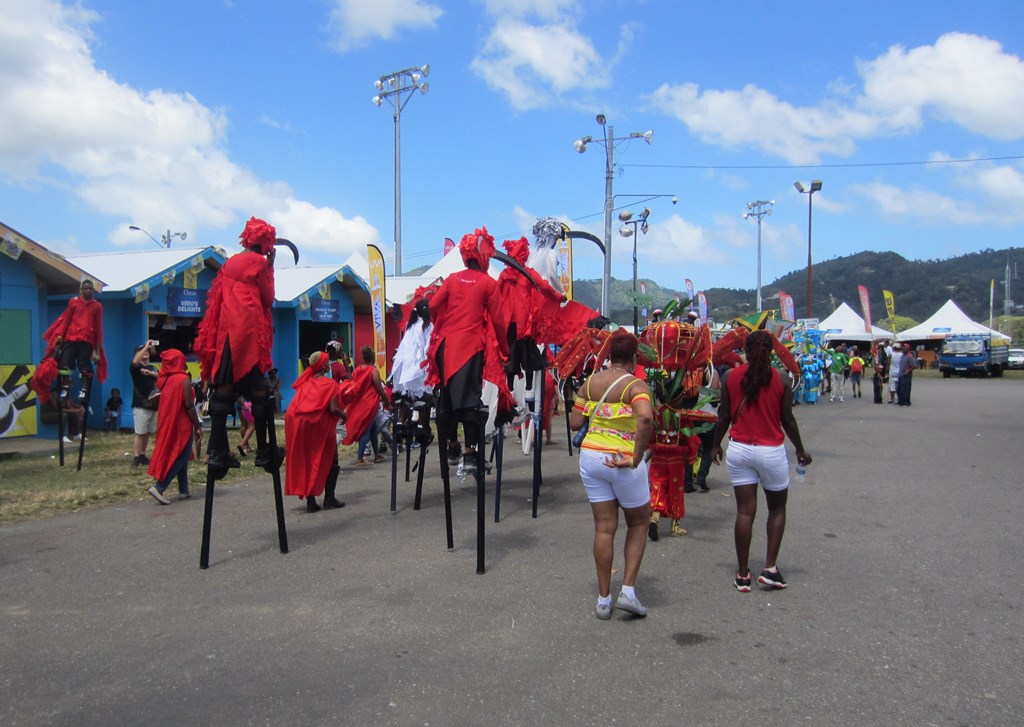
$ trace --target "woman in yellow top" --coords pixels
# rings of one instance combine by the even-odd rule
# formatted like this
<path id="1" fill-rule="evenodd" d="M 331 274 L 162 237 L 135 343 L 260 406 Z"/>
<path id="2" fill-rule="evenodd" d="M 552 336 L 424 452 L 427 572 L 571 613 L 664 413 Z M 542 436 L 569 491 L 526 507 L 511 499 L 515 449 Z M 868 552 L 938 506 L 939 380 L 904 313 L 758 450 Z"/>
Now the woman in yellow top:
<path id="1" fill-rule="evenodd" d="M 595 615 L 602 620 L 610 619 L 612 612 L 610 589 L 615 535 L 618 523 L 618 508 L 622 507 L 627 526 L 624 554 L 623 586 L 614 606 L 637 616 L 645 616 L 647 611 L 637 598 L 634 586 L 646 545 L 647 525 L 650 515 L 650 497 L 646 462 L 643 457 L 651 437 L 653 417 L 650 391 L 645 382 L 632 375 L 637 365 L 638 338 L 620 328 L 611 336 L 609 369 L 593 374 L 581 388 L 570 416 L 570 429 L 579 431 L 589 416 L 590 424 L 579 452 L 580 474 L 592 507 L 595 525 L 593 549 L 598 579 L 599 595 Z"/>

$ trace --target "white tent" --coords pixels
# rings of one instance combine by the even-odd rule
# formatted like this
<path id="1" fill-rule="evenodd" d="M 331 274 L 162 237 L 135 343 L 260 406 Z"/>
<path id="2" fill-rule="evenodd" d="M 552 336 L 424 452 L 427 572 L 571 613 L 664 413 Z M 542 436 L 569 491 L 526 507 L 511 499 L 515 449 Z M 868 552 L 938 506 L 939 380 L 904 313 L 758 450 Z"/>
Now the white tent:
<path id="1" fill-rule="evenodd" d="M 885 329 L 872 325 L 870 334 L 865 331 L 865 321 L 844 301 L 831 315 L 819 322 L 818 327 L 823 333 L 823 340 L 828 341 L 834 340 L 841 341 L 860 341 L 867 342 L 880 339 L 892 338 L 893 334 Z"/>
<path id="2" fill-rule="evenodd" d="M 899 333 L 896 337 L 898 341 L 942 340 L 950 335 L 967 334 L 991 334 L 994 338 L 1009 339 L 1006 335 L 973 321 L 950 299 L 928 319 L 918 325 Z"/>

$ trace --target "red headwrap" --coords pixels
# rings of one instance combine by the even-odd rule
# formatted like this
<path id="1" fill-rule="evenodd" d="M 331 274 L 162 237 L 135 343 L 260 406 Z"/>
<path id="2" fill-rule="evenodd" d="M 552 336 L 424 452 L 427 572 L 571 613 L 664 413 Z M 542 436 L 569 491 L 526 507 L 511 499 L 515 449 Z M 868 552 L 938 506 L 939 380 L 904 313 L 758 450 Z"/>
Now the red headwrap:
<path id="1" fill-rule="evenodd" d="M 171 348 L 162 352 L 160 357 L 161 361 L 161 367 L 156 384 L 157 388 L 162 390 L 166 384 L 169 377 L 176 374 L 187 374 L 185 355 L 180 350 Z"/>
<path id="2" fill-rule="evenodd" d="M 522 265 L 525 265 L 529 256 L 529 244 L 526 238 L 523 237 L 518 240 L 507 240 L 502 245 L 511 257 Z"/>
<path id="3" fill-rule="evenodd" d="M 293 384 L 292 388 L 297 390 L 304 384 L 312 378 L 322 373 L 330 367 L 330 358 L 326 352 L 319 351 L 310 355 L 310 365 L 304 370 Z M 312 358 L 317 354 L 319 354 L 315 360 Z"/>
<path id="4" fill-rule="evenodd" d="M 476 260 L 482 271 L 487 271 L 490 258 L 495 251 L 494 238 L 487 231 L 487 227 L 475 229 L 473 233 L 463 236 L 459 245 L 460 253 L 464 263 L 468 266 L 470 260 Z"/>
<path id="5" fill-rule="evenodd" d="M 262 254 L 268 254 L 273 247 L 276 240 L 276 229 L 265 221 L 251 216 L 240 236 L 240 244 L 247 249 L 253 249 Z"/>

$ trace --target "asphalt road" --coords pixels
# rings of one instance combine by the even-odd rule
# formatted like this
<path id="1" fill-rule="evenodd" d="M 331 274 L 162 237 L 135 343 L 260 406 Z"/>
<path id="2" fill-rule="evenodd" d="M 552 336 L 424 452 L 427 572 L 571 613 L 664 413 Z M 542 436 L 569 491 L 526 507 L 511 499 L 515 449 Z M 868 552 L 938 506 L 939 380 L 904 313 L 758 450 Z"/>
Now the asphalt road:
<path id="1" fill-rule="evenodd" d="M 423 510 L 413 511 L 413 485 L 401 483 L 398 513 L 389 513 L 389 468 L 345 468 L 339 488 L 347 508 L 308 515 L 295 497 L 286 503 L 291 553 L 279 554 L 269 476 L 216 490 L 211 568 L 198 570 L 203 487 L 192 500 L 161 507 L 140 492 L 140 502 L 0 528 L 0 723 L 5 725 L 260 724 L 432 725 L 693 724 L 1018 725 L 1024 723 L 1024 621 L 1016 569 L 1024 560 L 1020 527 L 1024 383 L 1007 380 L 919 379 L 909 409 L 871 403 L 870 398 L 797 407 L 805 442 L 815 459 L 806 482 L 791 490 L 788 526 L 779 563 L 791 587 L 783 592 L 738 593 L 732 589 L 734 504 L 722 468 L 712 468 L 712 492 L 687 496 L 686 536 L 649 543 L 636 589 L 651 612 L 646 619 L 595 620 L 591 515 L 566 445 L 546 450 L 538 519 L 530 518 L 530 466 L 520 453 L 508 448 L 500 523 L 493 524 L 493 496 L 488 499 L 487 574 L 475 574 L 475 490 L 455 486 L 455 549 L 447 551 L 436 457 L 431 458 Z M 762 499 L 751 567 L 760 568 L 764 547 Z"/>

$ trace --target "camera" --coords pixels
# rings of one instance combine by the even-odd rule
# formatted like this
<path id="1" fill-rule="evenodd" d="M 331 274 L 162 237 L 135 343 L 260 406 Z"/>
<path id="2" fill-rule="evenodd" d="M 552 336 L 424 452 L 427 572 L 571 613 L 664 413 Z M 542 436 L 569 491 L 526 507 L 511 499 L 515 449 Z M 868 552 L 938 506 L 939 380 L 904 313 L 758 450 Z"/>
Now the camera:
<path id="1" fill-rule="evenodd" d="M 157 340 L 149 340 L 148 344 L 150 348 L 156 350 L 159 346 L 159 341 Z"/>

